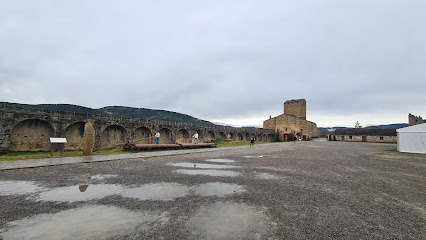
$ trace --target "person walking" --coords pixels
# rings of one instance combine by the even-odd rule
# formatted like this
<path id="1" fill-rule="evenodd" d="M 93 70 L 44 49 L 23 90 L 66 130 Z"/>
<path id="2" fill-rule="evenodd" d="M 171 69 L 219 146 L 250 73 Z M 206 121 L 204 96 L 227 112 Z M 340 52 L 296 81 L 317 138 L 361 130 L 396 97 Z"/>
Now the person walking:
<path id="1" fill-rule="evenodd" d="M 199 136 L 198 137 L 198 133 L 197 130 L 193 136 L 194 142 L 196 144 L 198 144 L 198 140 Z"/>
<path id="2" fill-rule="evenodd" d="M 253 135 L 250 140 L 250 147 L 253 146 L 254 146 L 255 137 L 254 139 Z"/>
<path id="3" fill-rule="evenodd" d="M 160 133 L 158 132 L 156 132 L 155 136 L 156 140 L 155 138 L 155 144 L 159 144 L 160 142 Z"/>

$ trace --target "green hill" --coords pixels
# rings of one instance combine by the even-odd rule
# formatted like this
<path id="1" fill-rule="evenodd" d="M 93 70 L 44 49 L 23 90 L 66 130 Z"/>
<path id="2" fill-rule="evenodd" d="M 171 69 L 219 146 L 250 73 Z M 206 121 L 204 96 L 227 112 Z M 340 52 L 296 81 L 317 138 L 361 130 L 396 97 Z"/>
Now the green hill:
<path id="1" fill-rule="evenodd" d="M 111 116 L 130 118 L 138 118 L 146 120 L 161 120 L 166 121 L 187 123 L 191 124 L 206 125 L 215 125 L 208 121 L 203 120 L 184 114 L 169 111 L 161 110 L 157 110 L 142 108 L 135 108 L 120 106 L 111 106 L 105 107 L 98 109 L 94 109 L 86 107 L 76 105 L 68 104 L 39 104 L 35 105 L 3 102 L 2 101 L 0 106 L 9 106 L 34 109 L 54 111 L 69 112 L 84 114 Z"/>

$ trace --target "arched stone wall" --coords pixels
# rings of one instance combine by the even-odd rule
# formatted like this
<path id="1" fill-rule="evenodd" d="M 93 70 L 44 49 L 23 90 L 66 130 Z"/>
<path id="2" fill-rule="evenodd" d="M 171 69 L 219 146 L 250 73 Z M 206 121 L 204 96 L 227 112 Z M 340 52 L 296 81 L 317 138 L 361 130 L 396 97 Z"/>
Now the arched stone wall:
<path id="1" fill-rule="evenodd" d="M 83 146 L 83 142 L 84 130 L 85 122 L 80 121 L 82 122 L 76 122 L 70 125 L 66 128 L 64 132 L 64 136 L 67 140 L 67 142 L 64 146 L 66 150 L 82 150 Z"/>
<path id="2" fill-rule="evenodd" d="M 137 142 L 139 144 L 148 144 L 153 143 L 152 133 L 151 130 L 146 127 L 139 127 L 134 131 L 133 138 L 133 142 Z"/>
<path id="3" fill-rule="evenodd" d="M 20 122 L 13 127 L 10 138 L 9 151 L 50 151 L 51 144 L 50 143 L 50 137 L 54 137 L 54 130 L 52 126 L 47 122 L 42 120 L 36 119 L 28 119 Z"/>
<path id="4" fill-rule="evenodd" d="M 247 129 L 229 128 L 217 126 L 207 126 L 179 123 L 160 121 L 125 118 L 107 116 L 80 114 L 65 112 L 60 112 L 44 111 L 11 107 L 0 108 L 0 152 L 4 152 L 16 150 L 33 150 L 37 149 L 36 145 L 38 145 L 42 142 L 48 144 L 41 149 L 50 150 L 50 142 L 48 137 L 63 137 L 67 138 L 70 148 L 78 148 L 79 142 L 83 139 L 79 136 L 81 131 L 80 126 L 87 122 L 91 122 L 95 129 L 95 149 L 100 149 L 108 147 L 117 147 L 128 140 L 133 141 L 141 139 L 144 137 L 152 137 L 156 130 L 166 128 L 170 131 L 169 136 L 162 136 L 162 140 L 167 142 L 174 143 L 177 132 L 181 129 L 187 129 L 190 139 L 197 129 L 199 132 L 199 138 L 209 141 L 209 139 L 237 139 L 237 133 L 241 133 L 245 139 L 247 134 L 256 134 L 260 141 L 259 134 L 264 142 L 267 138 L 266 135 L 270 134 L 270 141 L 275 141 L 277 133 L 273 130 L 267 129 Z M 49 136 L 43 141 L 34 141 L 35 144 L 21 139 L 17 139 L 17 129 L 19 129 L 18 123 L 30 119 L 43 121 L 49 125 L 47 132 Z M 120 126 L 119 130 L 112 139 L 120 139 L 108 143 L 108 134 L 111 138 L 113 128 L 108 126 L 116 126 Z M 153 143 L 148 141 L 143 143 Z"/>
<path id="5" fill-rule="evenodd" d="M 199 142 L 203 142 L 205 137 L 204 132 L 199 129 L 196 130 L 198 132 L 199 138 L 198 137 L 199 141 Z M 191 134 L 191 138 L 195 133 L 195 131 Z"/>
<path id="6" fill-rule="evenodd" d="M 163 128 L 159 130 L 160 136 L 160 144 L 168 144 L 173 143 L 172 137 L 172 133 L 170 129 L 166 128 Z"/>
<path id="7" fill-rule="evenodd" d="M 251 134 L 247 133 L 245 135 L 245 140 L 250 141 L 250 135 Z"/>
<path id="8" fill-rule="evenodd" d="M 122 126 L 118 125 L 109 125 L 102 133 L 101 144 L 101 148 L 103 149 L 114 148 L 126 142 L 126 131 Z"/>
<path id="9" fill-rule="evenodd" d="M 186 129 L 180 129 L 176 134 L 176 143 L 189 143 L 191 140 L 189 133 Z"/>
<path id="10" fill-rule="evenodd" d="M 243 136 L 242 133 L 238 133 L 237 135 L 237 139 L 238 141 L 242 141 L 243 140 Z"/>
<path id="11" fill-rule="evenodd" d="M 211 141 L 216 139 L 215 137 L 215 133 L 212 131 L 208 131 L 205 139 L 206 142 L 211 142 Z"/>
<path id="12" fill-rule="evenodd" d="M 233 140 L 235 136 L 236 135 L 232 132 L 229 132 L 228 137 L 227 135 L 227 139 L 229 139 Z"/>

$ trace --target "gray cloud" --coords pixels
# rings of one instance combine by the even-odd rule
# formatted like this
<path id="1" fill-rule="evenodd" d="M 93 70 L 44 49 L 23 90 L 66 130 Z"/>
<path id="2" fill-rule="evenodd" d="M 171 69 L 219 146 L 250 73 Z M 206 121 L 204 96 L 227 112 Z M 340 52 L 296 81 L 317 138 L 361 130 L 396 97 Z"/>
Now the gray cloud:
<path id="1" fill-rule="evenodd" d="M 219 119 L 264 118 L 281 114 L 283 101 L 295 98 L 306 98 L 308 103 L 308 118 L 322 126 L 338 123 L 350 126 L 354 122 L 389 123 L 405 121 L 409 112 L 426 115 L 424 90 L 426 86 L 426 31 L 424 27 L 426 2 L 422 0 L 327 1 L 137 1 L 3 1 L 0 11 L 0 100 L 25 103 L 71 103 L 95 108 L 110 105 L 121 105 L 177 111 L 208 120 Z"/>

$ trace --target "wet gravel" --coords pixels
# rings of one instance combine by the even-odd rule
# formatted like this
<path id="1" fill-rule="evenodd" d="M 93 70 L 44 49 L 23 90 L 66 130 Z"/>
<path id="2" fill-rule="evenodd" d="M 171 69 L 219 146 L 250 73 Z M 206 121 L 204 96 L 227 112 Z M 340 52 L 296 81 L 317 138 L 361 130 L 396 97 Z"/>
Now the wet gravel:
<path id="1" fill-rule="evenodd" d="M 426 155 L 395 153 L 396 145 L 387 144 L 331 142 L 312 142 L 278 143 L 211 152 L 91 163 L 82 163 L 56 166 L 0 171 L 0 238 L 13 239 L 24 236 L 22 232 L 30 234 L 36 239 L 45 239 L 50 236 L 54 239 L 59 235 L 65 239 L 426 239 Z M 43 220 L 58 218 L 69 213 L 70 222 L 86 221 L 82 230 L 72 224 L 62 224 L 59 232 L 50 234 L 36 224 Z M 107 214 L 108 224 L 89 214 L 81 212 Z M 223 175 L 209 174 L 209 171 L 231 171 L 239 174 Z M 88 194 L 95 190 L 94 197 L 81 198 L 73 196 L 72 190 L 76 194 Z M 126 222 L 125 214 L 137 218 L 142 215 L 144 220 Z M 188 170 L 205 171 L 204 174 L 187 174 Z M 53 193 L 59 196 L 45 199 L 41 197 Z M 112 208 L 115 214 L 100 213 Z M 237 168 L 219 168 L 215 165 L 233 166 Z M 104 229 L 98 224 L 103 224 L 116 231 Z M 17 189 L 10 189 L 15 180 Z M 222 159 L 215 162 L 207 159 Z M 49 223 L 51 227 L 55 228 L 55 223 Z M 190 163 L 195 164 L 195 168 L 191 168 Z"/>

